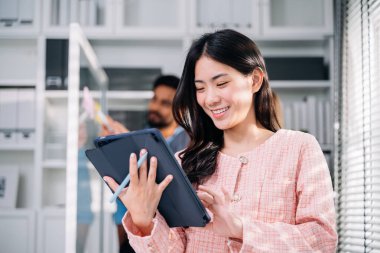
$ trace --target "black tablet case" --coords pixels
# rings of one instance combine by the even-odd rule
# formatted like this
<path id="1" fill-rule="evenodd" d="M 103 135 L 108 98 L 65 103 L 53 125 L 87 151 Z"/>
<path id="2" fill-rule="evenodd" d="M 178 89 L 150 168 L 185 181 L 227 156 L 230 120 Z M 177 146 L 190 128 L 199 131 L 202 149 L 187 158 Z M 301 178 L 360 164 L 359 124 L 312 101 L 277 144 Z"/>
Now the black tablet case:
<path id="1" fill-rule="evenodd" d="M 165 140 L 157 129 L 147 129 L 127 133 L 97 138 L 95 142 L 96 149 L 85 150 L 88 158 L 102 177 L 107 176 L 114 178 L 116 182 L 121 183 L 129 172 L 129 155 L 133 152 L 138 155 L 140 150 L 145 147 L 148 151 L 148 162 L 151 156 L 157 157 L 158 163 L 156 182 L 161 182 L 167 175 L 171 174 L 175 177 L 165 190 L 159 203 L 158 209 L 165 219 L 169 227 L 204 227 L 210 220 L 209 215 L 200 201 L 187 177 L 170 150 Z"/>

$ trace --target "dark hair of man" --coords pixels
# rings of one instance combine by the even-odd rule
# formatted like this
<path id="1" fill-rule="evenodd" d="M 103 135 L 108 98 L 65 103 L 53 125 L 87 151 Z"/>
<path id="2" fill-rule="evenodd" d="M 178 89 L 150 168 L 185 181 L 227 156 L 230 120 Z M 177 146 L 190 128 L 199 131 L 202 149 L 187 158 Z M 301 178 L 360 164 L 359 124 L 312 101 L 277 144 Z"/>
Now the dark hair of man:
<path id="1" fill-rule="evenodd" d="M 216 61 L 234 68 L 245 76 L 250 74 L 257 68 L 264 73 L 263 83 L 259 91 L 254 94 L 254 108 L 257 120 L 262 126 L 271 131 L 276 132 L 279 128 L 279 122 L 276 115 L 272 92 L 269 86 L 268 78 L 263 57 L 255 43 L 250 39 L 244 35 L 230 29 L 226 29 L 211 33 L 205 34 L 193 43 L 187 55 L 181 79 L 174 99 L 173 110 L 173 114 L 175 119 L 186 131 L 190 137 L 190 142 L 188 146 L 180 155 L 182 162 L 182 166 L 188 177 L 191 182 L 196 184 L 200 184 L 215 172 L 217 164 L 217 155 L 224 145 L 223 138 L 223 131 L 215 127 L 214 123 L 198 104 L 196 98 L 195 79 L 195 66 L 200 57 L 204 55 Z"/>
<path id="2" fill-rule="evenodd" d="M 154 90 L 159 86 L 163 85 L 174 89 L 175 90 L 178 88 L 179 80 L 180 82 L 179 78 L 173 75 L 163 75 L 161 76 L 160 76 L 154 81 L 153 86 L 153 90 Z"/>

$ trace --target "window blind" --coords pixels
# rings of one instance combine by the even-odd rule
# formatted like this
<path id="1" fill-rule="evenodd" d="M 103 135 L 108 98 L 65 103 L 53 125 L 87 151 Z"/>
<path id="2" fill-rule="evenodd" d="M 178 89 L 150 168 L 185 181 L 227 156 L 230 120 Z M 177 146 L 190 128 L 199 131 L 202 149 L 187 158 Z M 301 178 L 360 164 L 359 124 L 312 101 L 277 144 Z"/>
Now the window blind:
<path id="1" fill-rule="evenodd" d="M 340 41 L 340 55 L 337 55 L 340 60 L 339 65 L 341 69 L 335 91 L 335 108 L 339 108 L 335 116 L 338 121 L 335 141 L 337 146 L 335 156 L 335 166 L 337 170 L 335 176 L 335 189 L 337 193 L 337 216 L 339 239 L 338 252 L 380 252 L 380 0 L 342 0 L 337 2 L 337 8 L 340 12 L 338 30 Z"/>

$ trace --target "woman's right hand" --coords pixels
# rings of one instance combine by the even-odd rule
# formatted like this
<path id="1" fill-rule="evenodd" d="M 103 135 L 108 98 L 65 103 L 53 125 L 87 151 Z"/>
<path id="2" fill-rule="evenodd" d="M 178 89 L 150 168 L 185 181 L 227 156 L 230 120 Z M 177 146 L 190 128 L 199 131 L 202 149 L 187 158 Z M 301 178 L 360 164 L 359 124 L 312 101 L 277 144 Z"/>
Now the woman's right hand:
<path id="1" fill-rule="evenodd" d="M 174 176 L 169 175 L 159 184 L 156 183 L 157 159 L 156 157 L 151 157 L 150 162 L 150 167 L 148 172 L 146 160 L 142 165 L 140 169 L 137 168 L 137 160 L 136 156 L 133 152 L 130 157 L 130 185 L 122 191 L 119 197 L 128 210 L 135 225 L 141 231 L 143 235 L 149 235 L 153 227 L 152 219 L 154 218 L 162 193 L 172 180 Z M 119 185 L 110 177 L 103 177 L 113 191 L 116 191 Z M 139 155 L 141 156 L 147 151 L 142 150 Z"/>

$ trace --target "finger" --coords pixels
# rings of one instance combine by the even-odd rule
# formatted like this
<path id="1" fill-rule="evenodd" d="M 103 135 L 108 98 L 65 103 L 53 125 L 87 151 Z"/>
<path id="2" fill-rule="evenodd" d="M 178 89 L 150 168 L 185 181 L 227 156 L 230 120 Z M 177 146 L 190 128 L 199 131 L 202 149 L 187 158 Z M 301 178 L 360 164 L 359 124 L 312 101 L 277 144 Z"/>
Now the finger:
<path id="1" fill-rule="evenodd" d="M 222 187 L 222 191 L 224 195 L 226 202 L 229 203 L 232 201 L 232 197 L 231 195 L 223 185 Z"/>
<path id="2" fill-rule="evenodd" d="M 224 203 L 224 199 L 223 195 L 222 195 L 218 192 L 212 189 L 211 189 L 208 187 L 201 185 L 199 185 L 199 189 L 208 193 L 213 196 L 213 197 L 215 201 L 215 202 L 220 203 Z"/>
<path id="3" fill-rule="evenodd" d="M 138 169 L 139 171 L 139 183 L 144 185 L 145 183 L 146 185 L 147 179 L 147 160 L 145 160 L 141 165 L 140 169 Z M 143 150 L 140 150 L 140 159 L 147 151 L 145 149 L 141 149 Z"/>
<path id="4" fill-rule="evenodd" d="M 129 160 L 130 165 L 129 167 L 130 181 L 130 185 L 136 185 L 140 182 L 139 181 L 137 169 L 137 162 L 136 155 L 135 153 L 131 153 L 130 158 L 130 162 Z"/>
<path id="5" fill-rule="evenodd" d="M 157 158 L 155 157 L 151 157 L 150 162 L 149 172 L 148 179 L 148 184 L 155 184 L 156 180 L 157 164 Z"/>
<path id="6" fill-rule="evenodd" d="M 113 124 L 110 126 L 113 128 L 114 132 L 118 134 L 120 133 L 124 133 L 129 132 L 129 130 L 123 126 L 120 122 L 116 121 L 113 121 Z"/>
<path id="7" fill-rule="evenodd" d="M 173 179 L 173 176 L 171 175 L 169 175 L 158 185 L 158 189 L 161 194 L 162 194 L 162 193 Z"/>
<path id="8" fill-rule="evenodd" d="M 104 180 L 112 190 L 114 193 L 116 190 L 119 186 L 119 184 L 112 178 L 108 176 L 106 176 L 102 178 L 104 179 Z"/>
<path id="9" fill-rule="evenodd" d="M 126 194 L 126 193 L 128 189 L 128 187 L 126 187 L 121 191 L 120 195 L 122 195 Z"/>
<path id="10" fill-rule="evenodd" d="M 106 118 L 108 122 L 113 121 L 112 117 L 110 115 L 106 115 Z"/>
<path id="11" fill-rule="evenodd" d="M 206 192 L 198 192 L 197 194 L 200 199 L 201 200 L 207 203 L 207 205 L 213 204 L 214 203 L 214 199 L 213 196 Z"/>
<path id="12" fill-rule="evenodd" d="M 212 206 L 213 205 L 209 203 L 202 200 L 201 201 L 201 202 L 205 208 L 207 208 L 209 210 L 213 210 Z"/>
<path id="13" fill-rule="evenodd" d="M 205 208 L 208 208 L 210 204 L 202 200 L 201 201 L 201 202 Z"/>
<path id="14" fill-rule="evenodd" d="M 105 136 L 110 135 L 110 133 L 105 125 L 102 125 L 101 128 L 101 133 L 100 131 L 99 136 Z"/>

